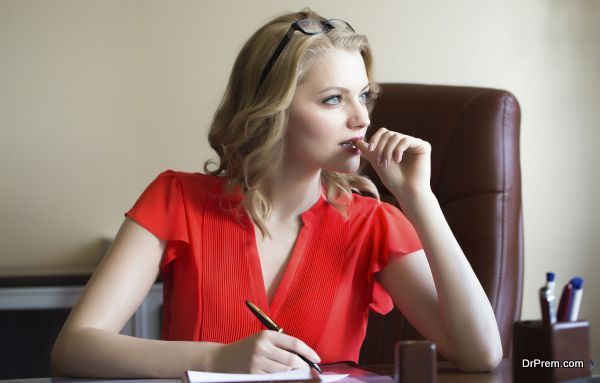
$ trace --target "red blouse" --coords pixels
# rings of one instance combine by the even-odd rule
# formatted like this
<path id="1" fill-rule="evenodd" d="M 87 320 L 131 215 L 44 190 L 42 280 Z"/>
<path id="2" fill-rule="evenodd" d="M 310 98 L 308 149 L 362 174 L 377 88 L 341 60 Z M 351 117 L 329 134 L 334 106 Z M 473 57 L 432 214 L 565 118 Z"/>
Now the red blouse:
<path id="1" fill-rule="evenodd" d="M 236 215 L 230 208 L 242 199 L 240 195 L 234 196 L 223 192 L 224 178 L 201 174 L 167 171 L 158 176 L 147 188 L 127 215 L 155 235 L 167 242 L 161 265 L 161 273 L 164 285 L 164 301 L 162 339 L 232 343 L 265 329 L 243 302 L 249 300 L 259 306 L 288 334 L 304 341 L 318 353 L 324 363 L 343 361 L 357 361 L 366 330 L 369 308 L 380 313 L 388 313 L 393 307 L 393 301 L 372 276 L 388 263 L 389 258 L 410 253 L 422 248 L 412 225 L 396 207 L 367 197 L 354 194 L 347 220 L 323 198 L 300 216 L 303 223 L 282 278 L 270 305 L 268 303 L 257 249 L 253 224 L 245 213 Z"/>

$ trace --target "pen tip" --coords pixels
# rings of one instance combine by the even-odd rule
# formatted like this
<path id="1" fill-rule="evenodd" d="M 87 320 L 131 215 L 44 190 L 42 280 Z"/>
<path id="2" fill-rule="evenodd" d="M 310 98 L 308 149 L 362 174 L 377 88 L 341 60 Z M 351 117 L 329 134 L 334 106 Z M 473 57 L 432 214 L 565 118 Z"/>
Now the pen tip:
<path id="1" fill-rule="evenodd" d="M 575 277 L 571 279 L 570 282 L 574 289 L 578 290 L 582 288 L 583 284 L 583 279 L 579 277 Z"/>

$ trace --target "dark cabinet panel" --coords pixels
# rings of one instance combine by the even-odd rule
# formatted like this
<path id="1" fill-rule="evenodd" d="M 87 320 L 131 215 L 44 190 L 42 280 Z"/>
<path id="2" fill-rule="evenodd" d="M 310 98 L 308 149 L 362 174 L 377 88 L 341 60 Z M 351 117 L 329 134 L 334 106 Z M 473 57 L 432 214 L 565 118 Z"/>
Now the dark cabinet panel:
<path id="1" fill-rule="evenodd" d="M 0 379 L 10 379 L 44 377 L 50 376 L 49 365 L 50 352 L 57 336 L 70 311 L 69 307 L 58 309 L 40 309 L 0 310 L 0 337 L 2 346 L 0 348 Z"/>

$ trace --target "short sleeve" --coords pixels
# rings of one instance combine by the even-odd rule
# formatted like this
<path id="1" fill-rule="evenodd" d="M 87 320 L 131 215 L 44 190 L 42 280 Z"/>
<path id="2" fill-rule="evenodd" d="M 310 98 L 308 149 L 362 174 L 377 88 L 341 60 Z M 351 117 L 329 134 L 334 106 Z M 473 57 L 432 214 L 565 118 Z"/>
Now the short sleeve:
<path id="1" fill-rule="evenodd" d="M 369 308 L 381 314 L 386 314 L 392 310 L 393 306 L 393 301 L 382 286 L 375 280 L 375 274 L 385 268 L 390 260 L 422 249 L 422 246 L 415 230 L 411 223 L 399 209 L 387 203 L 381 203 L 376 209 L 370 229 L 371 257 L 369 269 L 369 285 L 371 288 L 371 298 Z"/>
<path id="2" fill-rule="evenodd" d="M 145 190 L 134 205 L 125 215 L 134 220 L 143 227 L 158 237 L 167 241 L 182 241 L 189 244 L 189 237 L 187 227 L 186 212 L 181 182 L 176 172 L 169 170 L 160 174 Z"/>

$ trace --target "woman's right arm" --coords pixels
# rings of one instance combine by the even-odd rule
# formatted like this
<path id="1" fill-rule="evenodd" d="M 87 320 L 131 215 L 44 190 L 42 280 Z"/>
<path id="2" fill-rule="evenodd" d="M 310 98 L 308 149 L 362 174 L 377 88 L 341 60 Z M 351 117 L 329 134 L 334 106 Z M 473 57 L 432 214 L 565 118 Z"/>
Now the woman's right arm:
<path id="1" fill-rule="evenodd" d="M 157 277 L 165 243 L 131 219 L 126 217 L 110 249 L 93 275 L 58 336 L 52 351 L 51 362 L 54 375 L 73 376 L 102 377 L 180 376 L 183 367 L 195 366 L 199 369 L 203 369 L 207 362 L 205 357 L 216 344 L 200 344 L 196 342 L 168 342 L 136 338 L 119 334 L 123 327 L 140 305 Z"/>
<path id="2" fill-rule="evenodd" d="M 157 277 L 166 242 L 158 238 L 131 219 L 126 217 L 110 249 L 93 275 L 62 329 L 52 350 L 51 363 L 54 375 L 92 377 L 162 377 L 179 378 L 186 369 L 213 371 L 237 370 L 245 372 L 279 371 L 304 365 L 301 359 L 291 352 L 297 352 L 317 362 L 316 353 L 298 339 L 270 331 L 263 331 L 243 340 L 227 345 L 206 342 L 149 340 L 118 334 L 140 305 Z"/>

